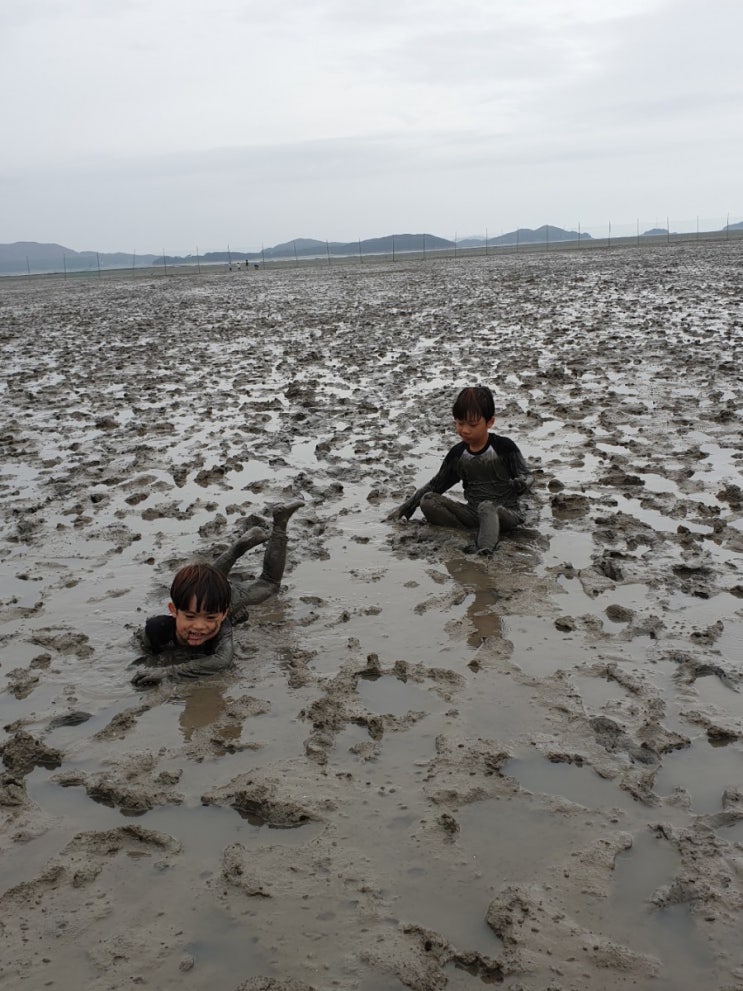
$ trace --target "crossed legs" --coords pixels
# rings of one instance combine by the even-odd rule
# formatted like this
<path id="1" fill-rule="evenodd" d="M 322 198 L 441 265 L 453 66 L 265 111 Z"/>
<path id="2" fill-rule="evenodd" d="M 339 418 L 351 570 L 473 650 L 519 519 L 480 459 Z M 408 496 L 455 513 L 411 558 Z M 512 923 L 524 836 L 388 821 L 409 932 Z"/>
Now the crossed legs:
<path id="1" fill-rule="evenodd" d="M 507 532 L 518 526 L 522 521 L 520 514 L 516 511 L 487 500 L 482 502 L 474 509 L 468 505 L 438 494 L 429 492 L 424 495 L 420 503 L 420 508 L 427 521 L 434 525 L 476 531 L 475 540 L 464 548 L 466 553 L 477 553 L 488 557 L 493 553 L 503 532 Z"/>

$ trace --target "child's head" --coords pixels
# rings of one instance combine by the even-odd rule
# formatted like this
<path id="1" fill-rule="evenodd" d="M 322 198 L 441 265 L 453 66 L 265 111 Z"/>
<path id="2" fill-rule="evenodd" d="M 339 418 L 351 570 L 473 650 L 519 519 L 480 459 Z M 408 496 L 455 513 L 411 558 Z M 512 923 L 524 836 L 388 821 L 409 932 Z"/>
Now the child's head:
<path id="1" fill-rule="evenodd" d="M 169 610 L 176 620 L 176 639 L 183 646 L 199 646 L 216 636 L 227 616 L 231 598 L 231 589 L 226 576 L 209 564 L 196 562 L 185 566 L 176 573 L 171 586 Z"/>
<path id="2" fill-rule="evenodd" d="M 452 410 L 457 434 L 465 443 L 470 451 L 477 453 L 483 450 L 489 442 L 489 430 L 494 424 L 494 401 L 491 391 L 483 386 L 475 386 L 463 389 L 455 400 Z"/>
<path id="3" fill-rule="evenodd" d="M 488 422 L 494 419 L 495 412 L 494 399 L 490 389 L 481 385 L 469 387 L 462 390 L 457 397 L 453 405 L 452 412 L 454 419 L 458 421 L 476 421 L 482 418 Z"/>

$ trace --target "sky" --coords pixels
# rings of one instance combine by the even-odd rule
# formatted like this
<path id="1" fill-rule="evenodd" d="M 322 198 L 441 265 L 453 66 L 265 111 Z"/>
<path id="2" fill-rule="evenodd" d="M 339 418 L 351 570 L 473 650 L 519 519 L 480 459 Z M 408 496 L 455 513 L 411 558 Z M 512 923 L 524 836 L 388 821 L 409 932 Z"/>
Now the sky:
<path id="1" fill-rule="evenodd" d="M 400 233 L 429 233 L 448 238 L 482 236 L 546 224 L 603 235 L 657 227 L 714 229 L 743 219 L 743 0 L 259 0 L 4 0 L 0 6 L 0 243 L 39 240 L 81 250 L 179 254 L 220 250 L 251 251 L 303 237 L 342 242 Z"/>

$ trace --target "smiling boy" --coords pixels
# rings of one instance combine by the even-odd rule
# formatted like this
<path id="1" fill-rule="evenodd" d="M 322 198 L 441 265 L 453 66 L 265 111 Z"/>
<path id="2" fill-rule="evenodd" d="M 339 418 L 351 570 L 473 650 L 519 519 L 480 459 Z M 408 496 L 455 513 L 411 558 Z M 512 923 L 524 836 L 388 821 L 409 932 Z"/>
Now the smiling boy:
<path id="1" fill-rule="evenodd" d="M 133 663 L 145 665 L 131 680 L 136 686 L 155 685 L 167 678 L 189 678 L 215 673 L 230 666 L 234 656 L 232 623 L 247 620 L 247 607 L 264 601 L 279 589 L 285 566 L 287 541 L 286 526 L 292 514 L 305 503 L 300 500 L 274 507 L 272 534 L 255 526 L 232 544 L 213 564 L 197 562 L 186 565 L 177 572 L 171 585 L 168 614 L 149 617 L 139 637 L 145 653 Z M 252 582 L 229 582 L 227 576 L 235 563 L 248 549 L 267 541 L 261 576 Z"/>
<path id="2" fill-rule="evenodd" d="M 517 498 L 531 487 L 533 479 L 519 448 L 511 439 L 489 432 L 495 421 L 493 393 L 484 385 L 464 388 L 456 398 L 452 410 L 456 431 L 461 440 L 447 454 L 437 474 L 388 516 L 388 520 L 410 518 L 419 506 L 427 521 L 433 525 L 467 529 L 474 532 L 474 540 L 464 548 L 465 552 L 489 556 L 493 554 L 502 533 L 513 529 L 524 521 Z M 461 481 L 466 503 L 445 497 L 443 493 Z"/>

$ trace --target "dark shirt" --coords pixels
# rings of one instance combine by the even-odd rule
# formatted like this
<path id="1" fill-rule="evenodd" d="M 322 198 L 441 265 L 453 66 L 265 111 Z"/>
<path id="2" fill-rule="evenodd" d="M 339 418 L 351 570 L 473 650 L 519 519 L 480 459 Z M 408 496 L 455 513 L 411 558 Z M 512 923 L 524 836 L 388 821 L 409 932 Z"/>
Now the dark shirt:
<path id="1" fill-rule="evenodd" d="M 192 677 L 215 673 L 229 667 L 232 663 L 234 652 L 232 625 L 229 619 L 225 619 L 216 635 L 198 647 L 185 647 L 177 642 L 175 617 L 171 615 L 160 615 L 148 618 L 141 634 L 142 645 L 145 651 L 145 656 L 139 659 L 139 663 L 145 663 L 149 666 L 157 665 L 166 670 L 168 676 L 173 678 Z"/>
<path id="2" fill-rule="evenodd" d="M 447 454 L 437 474 L 427 485 L 429 491 L 442 494 L 461 480 L 466 501 L 473 508 L 483 501 L 488 500 L 509 508 L 517 508 L 518 496 L 528 488 L 531 480 L 529 467 L 517 445 L 509 438 L 490 433 L 486 447 L 477 453 L 470 452 L 464 440 L 453 446 Z"/>

